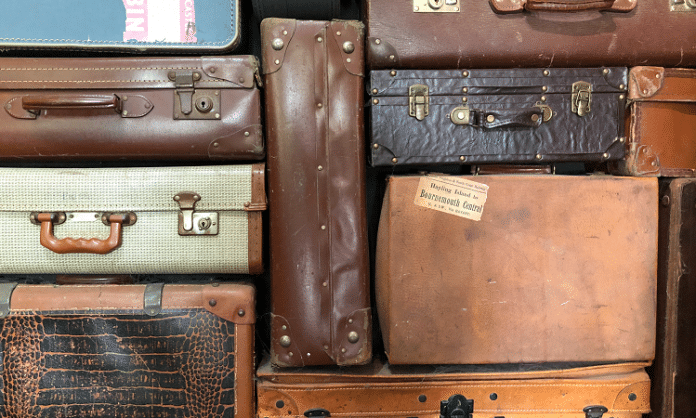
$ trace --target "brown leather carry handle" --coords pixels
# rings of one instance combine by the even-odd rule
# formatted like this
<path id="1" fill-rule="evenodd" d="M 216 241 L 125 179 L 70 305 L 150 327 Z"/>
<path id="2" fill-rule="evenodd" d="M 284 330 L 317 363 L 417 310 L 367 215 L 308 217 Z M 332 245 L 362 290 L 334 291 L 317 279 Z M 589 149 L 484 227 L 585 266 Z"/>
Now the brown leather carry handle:
<path id="1" fill-rule="evenodd" d="M 135 280 L 133 276 L 129 275 L 56 275 L 56 284 L 61 285 L 82 285 L 97 284 L 101 285 L 114 284 L 134 284 Z"/>
<path id="2" fill-rule="evenodd" d="M 123 223 L 132 224 L 131 214 L 119 215 L 107 215 L 106 218 L 110 226 L 110 235 L 106 240 L 81 238 L 77 239 L 71 238 L 57 239 L 53 233 L 54 214 L 50 213 L 40 213 L 36 215 L 36 220 L 41 223 L 40 238 L 41 245 L 56 253 L 62 254 L 69 253 L 83 253 L 106 254 L 118 248 L 121 244 L 121 234 Z"/>
<path id="3" fill-rule="evenodd" d="M 118 96 L 114 95 L 48 95 L 46 96 L 28 96 L 22 97 L 22 108 L 33 113 L 37 113 L 44 109 L 114 109 L 119 113 L 121 110 L 121 102 Z"/>
<path id="4" fill-rule="evenodd" d="M 634 9 L 638 0 L 489 0 L 492 7 L 496 12 L 503 13 L 509 13 L 527 11 L 566 12 L 599 11 L 628 12 Z"/>

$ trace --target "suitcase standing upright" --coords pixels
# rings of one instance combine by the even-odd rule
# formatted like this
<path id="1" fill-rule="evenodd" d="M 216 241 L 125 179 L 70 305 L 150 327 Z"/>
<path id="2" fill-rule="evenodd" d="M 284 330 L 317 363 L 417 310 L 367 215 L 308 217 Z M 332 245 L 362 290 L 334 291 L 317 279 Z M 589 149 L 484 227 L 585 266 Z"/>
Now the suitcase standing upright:
<path id="1" fill-rule="evenodd" d="M 507 175 L 455 176 L 431 175 L 389 177 L 379 224 L 375 272 L 376 302 L 386 352 L 391 364 L 451 364 L 648 361 L 655 356 L 655 294 L 657 262 L 657 221 L 658 191 L 656 178 L 634 178 L 605 176 Z"/>
<path id="2" fill-rule="evenodd" d="M 624 109 L 626 101 L 627 68 L 580 68 L 471 70 L 377 70 L 370 73 L 371 162 L 375 166 L 448 163 L 455 164 L 513 162 L 605 161 L 624 157 Z"/>
<path id="3" fill-rule="evenodd" d="M 332 364 L 346 365 L 366 363 L 371 357 L 371 313 L 369 297 L 369 263 L 367 239 L 363 97 L 363 25 L 356 21 L 300 21 L 288 19 L 265 19 L 261 25 L 266 106 L 268 164 L 271 303 L 271 354 L 274 364 L 288 366 Z"/>
<path id="4" fill-rule="evenodd" d="M 0 103 L 4 110 L 0 112 L 0 123 L 3 127 L 3 135 L 0 141 L 0 161 L 115 160 L 132 159 L 209 161 L 261 160 L 264 156 L 260 110 L 260 93 L 257 85 L 258 61 L 253 56 L 112 58 L 0 58 Z"/>
<path id="5" fill-rule="evenodd" d="M 657 304 L 657 336 L 656 355 L 652 373 L 653 387 L 651 402 L 654 417 L 671 418 L 690 416 L 696 409 L 696 366 L 693 360 L 696 356 L 696 309 L 694 302 L 696 295 L 696 279 L 694 271 L 696 248 L 696 237 L 694 233 L 696 226 L 696 179 L 660 179 L 661 204 L 660 209 Z"/>
<path id="6" fill-rule="evenodd" d="M 610 168 L 614 173 L 635 176 L 649 176 L 692 177 L 696 176 L 696 69 L 651 67 L 635 67 L 630 70 L 628 86 L 630 124 L 626 147 L 625 159 L 611 164 Z"/>
<path id="7" fill-rule="evenodd" d="M 204 285 L 85 285 L 65 286 L 4 283 L 0 285 L 0 339 L 2 347 L 0 414 L 10 417 L 150 417 L 155 418 L 192 417 L 250 418 L 254 416 L 254 288 L 248 285 L 215 283 Z"/>
<path id="8" fill-rule="evenodd" d="M 596 1 L 574 0 L 474 0 L 366 0 L 364 13 L 367 30 L 367 64 L 370 69 L 447 68 L 578 67 L 655 65 L 669 67 L 696 66 L 696 4 L 691 0 L 617 0 Z"/>

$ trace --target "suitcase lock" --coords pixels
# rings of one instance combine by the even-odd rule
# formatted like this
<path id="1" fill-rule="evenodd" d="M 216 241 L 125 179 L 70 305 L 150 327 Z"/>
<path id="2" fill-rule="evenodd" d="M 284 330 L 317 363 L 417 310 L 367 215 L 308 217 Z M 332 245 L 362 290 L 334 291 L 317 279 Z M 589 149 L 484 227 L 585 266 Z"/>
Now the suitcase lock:
<path id="1" fill-rule="evenodd" d="M 456 394 L 451 396 L 448 400 L 441 401 L 440 412 L 440 418 L 470 418 L 473 413 L 474 404 L 474 400 L 465 398 L 463 395 Z"/>
<path id="2" fill-rule="evenodd" d="M 459 0 L 413 0 L 413 11 L 417 13 L 451 13 L 460 11 Z"/>
<path id="3" fill-rule="evenodd" d="M 409 86 L 409 116 L 414 117 L 419 121 L 422 121 L 429 113 L 429 91 L 428 86 L 420 84 L 417 84 Z"/>
<path id="4" fill-rule="evenodd" d="M 196 212 L 195 207 L 196 203 L 201 200 L 201 196 L 194 192 L 184 191 L 176 194 L 173 198 L 179 205 L 180 209 L 178 217 L 178 233 L 183 236 L 188 235 L 218 235 L 218 212 Z"/>
<path id="5" fill-rule="evenodd" d="M 173 117 L 175 119 L 204 120 L 211 119 L 215 120 L 221 118 L 220 95 L 220 90 L 202 89 L 195 89 L 195 83 L 201 79 L 201 73 L 196 71 L 190 72 L 181 72 L 171 71 L 168 75 L 169 79 L 174 82 L 175 90 Z"/>
<path id="6" fill-rule="evenodd" d="M 590 83 L 582 81 L 578 81 L 572 84 L 572 95 L 571 100 L 572 112 L 582 117 L 591 112 L 591 103 L 592 99 L 591 94 L 592 86 Z"/>

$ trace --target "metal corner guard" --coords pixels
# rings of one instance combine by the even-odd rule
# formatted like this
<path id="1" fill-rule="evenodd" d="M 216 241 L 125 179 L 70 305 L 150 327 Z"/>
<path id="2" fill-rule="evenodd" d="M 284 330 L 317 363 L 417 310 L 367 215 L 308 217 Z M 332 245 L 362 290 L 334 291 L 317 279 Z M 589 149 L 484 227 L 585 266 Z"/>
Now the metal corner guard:
<path id="1" fill-rule="evenodd" d="M 11 307 L 11 296 L 14 290 L 18 284 L 17 282 L 10 282 L 6 283 L 0 283 L 0 318 L 5 318 L 9 314 Z"/>
<path id="2" fill-rule="evenodd" d="M 149 316 L 156 316 L 161 312 L 162 298 L 164 283 L 150 283 L 152 284 L 147 284 L 144 293 L 144 297 L 143 301 L 144 305 L 144 312 Z"/>

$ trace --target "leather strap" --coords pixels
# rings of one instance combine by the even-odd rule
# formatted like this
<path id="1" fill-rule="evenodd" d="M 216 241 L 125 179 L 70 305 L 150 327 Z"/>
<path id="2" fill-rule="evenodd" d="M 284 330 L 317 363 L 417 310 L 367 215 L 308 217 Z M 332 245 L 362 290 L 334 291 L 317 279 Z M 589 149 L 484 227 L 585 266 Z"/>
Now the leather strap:
<path id="1" fill-rule="evenodd" d="M 595 11 L 628 12 L 634 9 L 638 0 L 490 0 L 491 7 L 498 13 L 507 13 L 527 11 L 568 12 Z"/>

